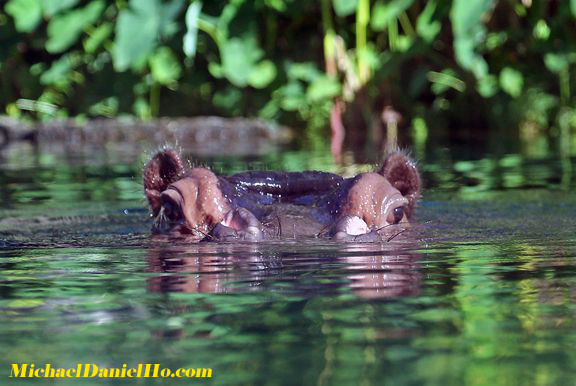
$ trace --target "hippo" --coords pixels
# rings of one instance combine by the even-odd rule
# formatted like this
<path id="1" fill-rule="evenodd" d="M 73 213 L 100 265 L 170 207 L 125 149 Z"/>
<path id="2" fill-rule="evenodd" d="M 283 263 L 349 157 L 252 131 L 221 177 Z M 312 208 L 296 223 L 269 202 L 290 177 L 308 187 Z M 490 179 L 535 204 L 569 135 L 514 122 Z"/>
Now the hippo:
<path id="1" fill-rule="evenodd" d="M 154 219 L 152 233 L 183 237 L 192 242 L 207 241 L 256 241 L 280 239 L 325 238 L 346 241 L 380 241 L 402 231 L 409 223 L 420 195 L 421 179 L 415 163 L 402 151 L 391 152 L 374 172 L 361 173 L 349 179 L 331 173 L 315 171 L 293 172 L 249 171 L 227 176 L 219 176 L 206 167 L 187 167 L 178 152 L 168 147 L 157 152 L 146 164 L 143 175 L 144 191 Z"/>

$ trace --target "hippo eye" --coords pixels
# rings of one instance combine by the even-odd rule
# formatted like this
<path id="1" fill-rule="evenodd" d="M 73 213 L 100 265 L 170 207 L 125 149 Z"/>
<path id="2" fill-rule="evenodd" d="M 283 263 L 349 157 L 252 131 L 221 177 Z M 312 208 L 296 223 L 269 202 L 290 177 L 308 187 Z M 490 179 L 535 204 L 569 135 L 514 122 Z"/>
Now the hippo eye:
<path id="1" fill-rule="evenodd" d="M 402 207 L 398 207 L 393 210 L 394 222 L 392 223 L 397 224 L 404 218 L 404 208 Z"/>
<path id="2" fill-rule="evenodd" d="M 174 202 L 168 199 L 163 202 L 163 204 L 164 214 L 168 220 L 173 221 L 177 221 L 180 219 L 181 215 L 180 209 L 178 205 Z"/>

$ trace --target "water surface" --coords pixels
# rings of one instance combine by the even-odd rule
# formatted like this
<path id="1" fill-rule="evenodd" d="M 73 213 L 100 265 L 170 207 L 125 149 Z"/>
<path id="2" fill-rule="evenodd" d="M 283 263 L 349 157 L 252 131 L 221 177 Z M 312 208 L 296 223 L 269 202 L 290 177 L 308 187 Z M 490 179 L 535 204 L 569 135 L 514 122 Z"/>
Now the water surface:
<path id="1" fill-rule="evenodd" d="M 140 170 L 147 152 L 128 153 L 105 150 L 88 154 L 35 154 L 30 148 L 6 152 L 0 167 L 0 316 L 1 377 L 8 376 L 11 362 L 69 368 L 83 362 L 109 368 L 154 363 L 170 368 L 211 367 L 214 376 L 201 382 L 220 384 L 446 384 L 541 385 L 574 384 L 576 365 L 576 255 L 574 183 L 567 177 L 565 162 L 553 159 L 527 159 L 514 154 L 477 160 L 431 159 L 421 165 L 427 185 L 414 227 L 404 236 L 388 243 L 346 244 L 325 241 L 216 244 L 191 244 L 153 239 L 149 235 L 150 220 L 141 191 Z M 284 152 L 280 154 L 253 158 L 216 157 L 196 160 L 226 174 L 247 169 L 301 170 L 311 168 L 350 174 L 371 167 L 352 163 L 337 167 L 322 153 Z"/>

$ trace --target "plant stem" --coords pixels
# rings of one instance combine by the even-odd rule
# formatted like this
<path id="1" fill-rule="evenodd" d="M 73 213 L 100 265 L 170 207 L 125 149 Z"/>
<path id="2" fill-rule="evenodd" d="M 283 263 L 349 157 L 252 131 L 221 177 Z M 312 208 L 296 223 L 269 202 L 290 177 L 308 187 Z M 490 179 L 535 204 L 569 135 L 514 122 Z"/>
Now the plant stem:
<path id="1" fill-rule="evenodd" d="M 331 76 L 337 76 L 337 67 L 335 55 L 335 48 L 334 44 L 335 36 L 331 15 L 330 0 L 322 0 L 322 23 L 324 31 L 324 38 L 323 43 L 325 63 L 326 73 Z"/>
<path id="2" fill-rule="evenodd" d="M 389 43 L 390 51 L 397 51 L 398 47 L 398 30 L 397 19 L 392 19 L 388 26 L 388 31 Z"/>
<path id="3" fill-rule="evenodd" d="M 149 102 L 150 108 L 150 117 L 157 117 L 159 113 L 159 103 L 161 86 L 158 82 L 154 82 L 152 86 L 151 85 Z"/>
<path id="4" fill-rule="evenodd" d="M 370 17 L 370 4 L 369 0 L 359 0 L 358 2 L 356 16 L 356 51 L 358 71 L 359 79 L 361 84 L 365 84 L 370 75 L 369 66 L 363 58 L 365 57 L 363 54 L 366 49 L 367 43 L 367 28 Z"/>
<path id="5" fill-rule="evenodd" d="M 417 35 L 414 29 L 406 12 L 401 12 L 398 18 L 398 19 L 406 35 L 413 37 Z"/>
<path id="6" fill-rule="evenodd" d="M 568 105 L 570 98 L 571 91 L 570 90 L 570 70 L 568 65 L 566 68 L 561 70 L 559 74 L 560 97 L 561 101 L 561 105 L 564 106 Z"/>
<path id="7" fill-rule="evenodd" d="M 215 25 L 199 17 L 198 22 L 198 29 L 206 33 L 213 39 L 215 43 L 219 46 L 219 41 L 217 33 L 217 29 Z"/>

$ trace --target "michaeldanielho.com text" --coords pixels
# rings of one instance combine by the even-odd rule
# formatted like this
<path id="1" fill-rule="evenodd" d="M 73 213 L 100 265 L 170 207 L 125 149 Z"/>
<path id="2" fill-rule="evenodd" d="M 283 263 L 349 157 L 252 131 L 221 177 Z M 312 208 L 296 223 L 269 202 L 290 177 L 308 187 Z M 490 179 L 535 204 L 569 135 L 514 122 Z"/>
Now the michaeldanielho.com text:
<path id="1" fill-rule="evenodd" d="M 212 370 L 209 368 L 190 368 L 186 369 L 182 368 L 173 371 L 167 368 L 160 368 L 161 364 L 140 364 L 135 368 L 128 368 L 125 363 L 122 368 L 103 368 L 93 364 L 79 364 L 74 368 L 52 368 L 50 364 L 47 364 L 43 367 L 37 367 L 33 364 L 12 364 L 11 374 L 10 377 L 43 377 L 47 378 L 64 377 L 78 377 L 82 378 L 101 377 L 111 378 L 148 377 L 189 377 L 212 377 Z"/>

